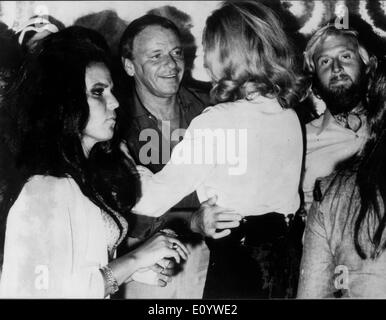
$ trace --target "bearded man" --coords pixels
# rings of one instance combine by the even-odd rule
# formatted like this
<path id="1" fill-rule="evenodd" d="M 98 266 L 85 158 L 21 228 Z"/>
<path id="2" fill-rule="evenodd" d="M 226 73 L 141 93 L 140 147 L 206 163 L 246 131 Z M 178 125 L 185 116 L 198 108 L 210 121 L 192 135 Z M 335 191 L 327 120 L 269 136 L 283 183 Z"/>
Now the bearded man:
<path id="1" fill-rule="evenodd" d="M 338 164 L 360 153 L 368 137 L 368 132 L 366 122 L 366 113 L 368 108 L 366 102 L 367 85 L 371 71 L 376 65 L 376 58 L 370 54 L 359 40 L 357 31 L 350 29 L 338 29 L 335 25 L 330 23 L 317 31 L 308 42 L 305 52 L 305 71 L 312 75 L 313 82 L 312 89 L 315 96 L 323 100 L 327 106 L 324 114 L 306 125 L 307 146 L 303 186 L 305 209 L 308 210 L 313 200 L 314 196 L 317 197 L 317 179 L 328 175 L 334 171 Z"/>

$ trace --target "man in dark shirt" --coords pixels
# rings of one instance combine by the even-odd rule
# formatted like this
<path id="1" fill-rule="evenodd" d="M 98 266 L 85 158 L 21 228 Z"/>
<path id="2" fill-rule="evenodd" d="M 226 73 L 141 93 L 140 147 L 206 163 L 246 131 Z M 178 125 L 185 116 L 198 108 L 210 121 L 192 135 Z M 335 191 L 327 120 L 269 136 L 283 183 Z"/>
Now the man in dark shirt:
<path id="1" fill-rule="evenodd" d="M 194 118 L 210 105 L 208 92 L 181 84 L 184 72 L 184 59 L 179 30 L 169 19 L 152 15 L 146 15 L 132 22 L 123 33 L 120 44 L 120 54 L 123 68 L 129 79 L 120 91 L 121 108 L 120 121 L 120 134 L 136 163 L 149 169 L 153 173 L 160 171 L 168 161 L 175 145 L 182 139 L 184 132 Z M 195 192 L 188 196 L 160 218 L 132 215 L 130 236 L 142 239 L 150 236 L 157 231 L 165 227 L 174 229 L 187 241 L 195 244 L 195 249 L 184 270 L 185 274 L 192 273 L 180 281 L 172 297 L 183 298 L 201 298 L 206 275 L 209 254 L 206 246 L 202 240 L 202 236 L 217 238 L 228 235 L 230 226 L 226 222 L 235 218 L 216 205 L 216 199 L 212 198 L 200 204 Z M 146 298 L 155 297 L 154 289 L 150 295 L 140 293 L 137 297 Z"/>

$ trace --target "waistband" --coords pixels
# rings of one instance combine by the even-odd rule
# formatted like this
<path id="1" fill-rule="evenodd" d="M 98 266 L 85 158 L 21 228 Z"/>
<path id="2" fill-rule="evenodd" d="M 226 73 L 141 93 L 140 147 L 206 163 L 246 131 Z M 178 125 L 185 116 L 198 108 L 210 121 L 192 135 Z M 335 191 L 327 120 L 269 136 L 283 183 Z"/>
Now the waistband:
<path id="1" fill-rule="evenodd" d="M 258 245 L 264 243 L 271 242 L 283 237 L 291 236 L 294 233 L 294 228 L 299 227 L 300 232 L 295 232 L 300 234 L 302 230 L 300 224 L 303 223 L 300 216 L 292 214 L 286 216 L 280 213 L 273 212 L 262 215 L 256 216 L 248 216 L 243 219 L 238 228 L 231 229 L 231 235 L 216 240 L 212 239 L 207 239 L 208 246 L 215 246 L 219 245 L 224 246 L 244 244 L 247 245 Z"/>

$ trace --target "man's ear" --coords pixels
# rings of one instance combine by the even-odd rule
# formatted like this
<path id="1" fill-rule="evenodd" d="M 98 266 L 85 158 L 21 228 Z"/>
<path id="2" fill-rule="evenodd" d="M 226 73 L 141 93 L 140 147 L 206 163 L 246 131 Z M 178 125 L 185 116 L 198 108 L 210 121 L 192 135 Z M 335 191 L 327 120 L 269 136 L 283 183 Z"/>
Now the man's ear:
<path id="1" fill-rule="evenodd" d="M 361 58 L 364 64 L 366 65 L 365 72 L 367 74 L 371 71 L 376 69 L 377 65 L 377 60 L 376 56 L 372 55 L 370 55 L 366 49 L 361 45 L 359 45 L 358 50 L 359 55 Z"/>
<path id="2" fill-rule="evenodd" d="M 361 45 L 359 45 L 358 48 L 358 52 L 360 57 L 366 66 L 367 65 L 368 65 L 370 58 L 370 56 L 367 50 Z"/>
<path id="3" fill-rule="evenodd" d="M 126 73 L 130 76 L 134 76 L 135 72 L 135 70 L 134 65 L 130 59 L 121 57 L 121 59 L 123 67 Z"/>

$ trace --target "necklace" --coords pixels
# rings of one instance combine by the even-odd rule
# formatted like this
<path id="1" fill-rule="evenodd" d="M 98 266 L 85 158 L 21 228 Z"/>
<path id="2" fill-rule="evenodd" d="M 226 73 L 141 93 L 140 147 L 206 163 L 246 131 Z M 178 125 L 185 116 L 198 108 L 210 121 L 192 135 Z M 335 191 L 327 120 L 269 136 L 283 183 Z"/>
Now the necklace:
<path id="1" fill-rule="evenodd" d="M 340 114 L 333 116 L 340 125 L 353 131 L 356 132 L 361 128 L 362 124 L 361 114 L 355 113 L 342 113 L 344 114 Z"/>

